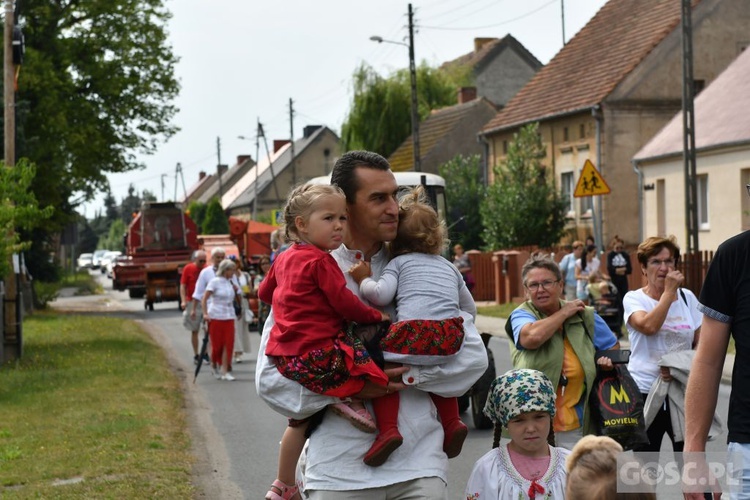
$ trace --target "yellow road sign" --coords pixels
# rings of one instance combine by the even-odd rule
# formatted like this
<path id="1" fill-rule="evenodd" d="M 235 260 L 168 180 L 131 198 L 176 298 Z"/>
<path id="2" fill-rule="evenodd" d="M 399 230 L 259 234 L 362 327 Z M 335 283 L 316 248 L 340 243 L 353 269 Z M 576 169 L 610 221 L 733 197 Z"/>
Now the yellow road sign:
<path id="1" fill-rule="evenodd" d="M 574 192 L 574 197 L 583 197 L 608 194 L 612 191 L 601 175 L 590 160 L 586 160 Z"/>
<path id="2" fill-rule="evenodd" d="M 284 217 L 283 210 L 272 210 L 272 220 L 271 224 L 274 226 L 279 226 L 283 225 L 284 221 Z"/>

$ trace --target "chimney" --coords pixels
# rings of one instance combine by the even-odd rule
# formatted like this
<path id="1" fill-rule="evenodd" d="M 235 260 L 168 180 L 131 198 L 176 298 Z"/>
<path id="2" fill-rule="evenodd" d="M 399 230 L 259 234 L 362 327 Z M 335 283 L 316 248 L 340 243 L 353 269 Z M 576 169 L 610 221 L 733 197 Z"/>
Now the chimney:
<path id="1" fill-rule="evenodd" d="M 218 167 L 218 171 L 219 175 L 221 175 L 225 174 L 228 169 L 228 165 L 224 164 L 219 164 Z"/>
<path id="2" fill-rule="evenodd" d="M 475 38 L 474 41 L 474 52 L 476 53 L 486 44 L 494 41 L 498 39 L 496 38 Z"/>
<path id="3" fill-rule="evenodd" d="M 199 174 L 199 181 L 203 180 L 206 176 L 206 172 L 204 171 L 200 171 Z"/>
<path id="4" fill-rule="evenodd" d="M 476 87 L 460 87 L 458 90 L 458 104 L 463 104 L 475 100 L 477 97 L 477 91 Z"/>
<path id="5" fill-rule="evenodd" d="M 309 138 L 314 132 L 323 127 L 322 125 L 309 125 L 304 127 L 303 132 L 303 138 Z"/>
<path id="6" fill-rule="evenodd" d="M 251 155 L 238 155 L 237 158 L 237 165 L 240 165 L 247 161 L 251 159 Z"/>
<path id="7" fill-rule="evenodd" d="M 291 140 L 279 140 L 275 139 L 273 142 L 273 149 L 274 153 L 278 152 L 283 146 L 291 142 L 289 141 Z"/>

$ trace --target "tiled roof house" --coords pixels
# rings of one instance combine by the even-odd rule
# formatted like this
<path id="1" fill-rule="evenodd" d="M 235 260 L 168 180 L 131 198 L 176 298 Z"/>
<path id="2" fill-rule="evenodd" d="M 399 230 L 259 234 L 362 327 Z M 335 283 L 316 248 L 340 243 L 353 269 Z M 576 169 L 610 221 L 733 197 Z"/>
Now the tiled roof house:
<path id="1" fill-rule="evenodd" d="M 694 104 L 698 226 L 699 230 L 699 247 L 703 250 L 715 250 L 726 239 L 750 228 L 750 200 L 746 188 L 750 181 L 750 50 L 746 50 L 697 97 Z M 683 150 L 682 112 L 678 114 L 634 156 L 634 163 L 643 177 L 641 182 L 642 224 L 646 235 L 676 235 L 681 247 L 685 248 L 685 210 L 667 210 L 667 200 L 678 206 L 684 206 L 685 194 Z"/>
<path id="2" fill-rule="evenodd" d="M 476 137 L 477 132 L 496 114 L 497 108 L 486 98 L 474 99 L 473 88 L 463 88 L 459 95 L 473 99 L 468 101 L 434 111 L 420 124 L 420 143 L 421 171 L 438 174 L 438 167 L 460 154 L 465 155 L 482 154 L 482 148 Z M 388 159 L 394 172 L 412 170 L 413 162 L 413 143 L 410 135 Z"/>
<path id="3" fill-rule="evenodd" d="M 681 107 L 682 84 L 680 2 L 673 0 L 610 0 L 508 103 L 484 128 L 482 134 L 489 143 L 489 166 L 500 165 L 506 153 L 508 143 L 521 126 L 534 122 L 540 122 L 540 133 L 548 151 L 544 163 L 569 201 L 570 227 L 580 236 L 595 233 L 592 221 L 592 198 L 573 198 L 573 191 L 581 169 L 587 159 L 593 162 L 612 189 L 611 194 L 602 197 L 602 206 L 595 209 L 602 221 L 601 243 L 606 243 L 616 234 L 630 243 L 638 243 L 638 181 L 630 159 Z M 694 60 L 694 76 L 697 87 L 712 81 L 737 55 L 750 40 L 750 11 L 747 0 L 694 0 L 692 13 Z"/>
<path id="4" fill-rule="evenodd" d="M 237 155 L 237 163 L 222 173 L 220 183 L 218 177 L 214 180 L 198 198 L 199 202 L 206 204 L 213 198 L 228 192 L 255 164 L 250 155 Z"/>
<path id="5" fill-rule="evenodd" d="M 216 181 L 216 174 L 208 174 L 204 171 L 200 171 L 198 179 L 187 191 L 182 203 L 186 206 L 193 201 L 197 201 L 204 192 Z"/>
<path id="6" fill-rule="evenodd" d="M 473 86 L 458 89 L 458 104 L 434 111 L 419 126 L 421 171 L 437 174 L 439 166 L 458 155 L 483 154 L 484 149 L 475 136 L 496 113 L 540 68 L 541 64 L 523 45 L 510 35 L 500 38 L 474 38 L 474 50 L 442 65 L 441 70 L 457 73 L 467 72 L 468 79 Z M 413 144 L 411 134 L 388 158 L 394 171 L 413 170 Z"/>
<path id="7" fill-rule="evenodd" d="M 252 214 L 257 192 L 257 216 L 259 220 L 268 220 L 274 210 L 281 210 L 285 204 L 287 195 L 295 185 L 305 182 L 311 178 L 330 174 L 334 163 L 340 154 L 339 137 L 327 127 L 318 125 L 311 125 L 304 128 L 303 137 L 294 141 L 294 157 L 292 157 L 291 144 L 288 140 L 279 142 L 270 158 L 262 158 L 222 197 L 222 205 L 229 214 L 245 218 Z"/>
<path id="8" fill-rule="evenodd" d="M 486 98 L 501 108 L 517 93 L 542 66 L 541 62 L 517 40 L 509 34 L 501 38 L 475 38 L 473 51 L 441 65 L 442 70 L 449 72 L 468 70 L 472 84 L 477 90 L 477 96 Z"/>

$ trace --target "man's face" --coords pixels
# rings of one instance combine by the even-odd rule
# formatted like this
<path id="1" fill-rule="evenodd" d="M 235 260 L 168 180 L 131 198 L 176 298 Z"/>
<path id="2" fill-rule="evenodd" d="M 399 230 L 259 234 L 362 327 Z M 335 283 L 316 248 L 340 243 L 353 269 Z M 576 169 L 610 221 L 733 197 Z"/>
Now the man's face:
<path id="1" fill-rule="evenodd" d="M 221 253 L 214 253 L 216 254 L 212 254 L 211 260 L 212 260 L 213 267 L 217 268 L 218 266 L 225 257 L 225 254 Z"/>
<path id="2" fill-rule="evenodd" d="M 354 203 L 348 205 L 348 213 L 349 217 L 348 230 L 353 237 L 361 242 L 368 240 L 374 242 L 381 242 L 392 241 L 396 236 L 398 224 L 398 206 L 397 197 L 398 185 L 392 172 L 377 169 L 362 167 L 357 167 L 354 172 L 357 177 L 357 184 L 359 188 L 356 194 Z"/>
<path id="3" fill-rule="evenodd" d="M 203 252 L 199 252 L 196 256 L 195 262 L 197 267 L 201 269 L 205 266 L 207 258 L 206 259 L 206 254 Z"/>

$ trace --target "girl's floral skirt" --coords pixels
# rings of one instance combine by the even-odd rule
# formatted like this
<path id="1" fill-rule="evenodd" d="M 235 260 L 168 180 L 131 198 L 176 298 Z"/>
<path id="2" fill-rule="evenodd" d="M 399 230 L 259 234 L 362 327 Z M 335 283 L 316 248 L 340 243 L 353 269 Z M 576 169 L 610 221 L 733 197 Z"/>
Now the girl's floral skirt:
<path id="1" fill-rule="evenodd" d="M 314 350 L 301 355 L 291 356 L 275 356 L 276 366 L 280 373 L 287 378 L 299 383 L 311 391 L 329 396 L 343 398 L 352 396 L 361 391 L 367 379 L 377 384 L 386 386 L 389 380 L 382 369 L 377 366 L 360 340 L 341 330 L 329 346 Z"/>
<path id="2" fill-rule="evenodd" d="M 408 320 L 395 323 L 390 326 L 388 332 L 380 342 L 380 346 L 384 352 L 407 355 L 434 356 L 447 356 L 456 354 L 460 349 L 464 339 L 463 320 L 462 316 L 443 320 Z"/>

